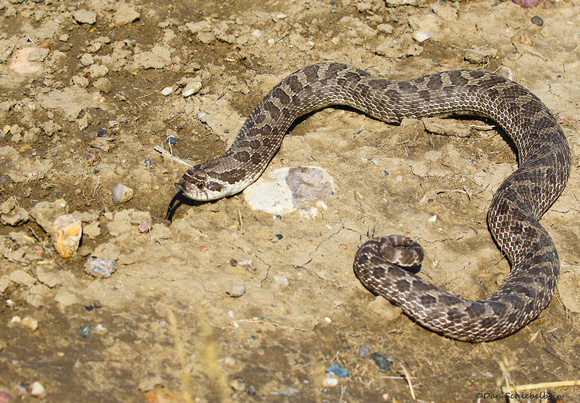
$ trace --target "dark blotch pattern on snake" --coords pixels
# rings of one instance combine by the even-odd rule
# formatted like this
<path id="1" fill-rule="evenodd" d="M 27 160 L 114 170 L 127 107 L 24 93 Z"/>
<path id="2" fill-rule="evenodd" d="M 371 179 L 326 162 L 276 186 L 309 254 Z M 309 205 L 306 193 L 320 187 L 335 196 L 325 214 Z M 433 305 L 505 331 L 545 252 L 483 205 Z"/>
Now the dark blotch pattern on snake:
<path id="1" fill-rule="evenodd" d="M 352 107 L 384 122 L 397 123 L 404 118 L 419 118 L 427 116 L 472 115 L 487 117 L 498 123 L 512 139 L 518 152 L 519 167 L 503 182 L 494 195 L 488 213 L 488 226 L 499 247 L 509 260 L 512 267 L 509 277 L 496 292 L 486 298 L 476 301 L 460 298 L 439 288 L 386 258 L 382 253 L 392 247 L 382 245 L 393 240 L 388 238 L 373 239 L 362 245 L 355 257 L 354 270 L 361 282 L 371 291 L 402 307 L 406 314 L 425 327 L 454 339 L 477 342 L 497 339 L 513 333 L 537 317 L 550 301 L 557 285 L 559 274 L 559 258 L 552 239 L 538 221 L 564 189 L 570 171 L 570 150 L 565 137 L 555 118 L 538 98 L 521 85 L 491 73 L 463 70 L 442 72 L 406 81 L 395 82 L 375 77 L 360 69 L 340 63 L 319 63 L 298 70 L 281 81 L 264 97 L 250 114 L 230 148 L 221 156 L 193 167 L 186 172 L 177 186 L 188 197 L 195 200 L 214 200 L 240 192 L 260 176 L 278 149 L 291 124 L 300 116 L 329 105 L 343 105 Z M 406 240 L 395 236 L 395 249 L 405 249 Z"/>

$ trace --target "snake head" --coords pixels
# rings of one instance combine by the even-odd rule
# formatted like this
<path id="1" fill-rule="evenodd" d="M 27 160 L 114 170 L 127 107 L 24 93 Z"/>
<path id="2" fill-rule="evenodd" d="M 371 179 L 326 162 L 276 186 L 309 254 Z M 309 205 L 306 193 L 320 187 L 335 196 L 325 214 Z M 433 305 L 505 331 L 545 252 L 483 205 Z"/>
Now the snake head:
<path id="1" fill-rule="evenodd" d="M 223 186 L 214 179 L 209 176 L 198 164 L 186 171 L 181 179 L 175 186 L 178 191 L 182 191 L 185 196 L 193 200 L 200 201 L 212 201 L 224 197 Z"/>

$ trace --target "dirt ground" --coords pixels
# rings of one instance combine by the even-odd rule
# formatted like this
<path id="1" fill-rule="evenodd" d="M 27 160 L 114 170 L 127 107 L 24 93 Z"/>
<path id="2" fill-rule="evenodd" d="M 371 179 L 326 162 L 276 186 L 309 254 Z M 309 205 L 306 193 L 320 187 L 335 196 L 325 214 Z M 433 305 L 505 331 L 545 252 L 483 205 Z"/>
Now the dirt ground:
<path id="1" fill-rule="evenodd" d="M 578 219 L 580 132 L 580 1 L 541 1 L 537 7 L 524 8 L 510 2 L 397 0 L 131 1 L 98 0 L 89 2 L 0 0 L 0 402 L 40 400 L 53 402 L 140 401 L 335 401 L 506 401 L 505 386 L 517 386 L 527 401 L 580 401 L 580 388 L 537 384 L 580 380 L 579 226 Z M 347 109 L 328 108 L 298 121 L 267 170 L 305 165 L 323 168 L 334 180 L 334 191 L 317 203 L 305 204 L 294 212 L 277 215 L 252 209 L 243 194 L 207 204 L 182 203 L 169 223 L 165 212 L 186 167 L 153 150 L 158 145 L 192 164 L 210 159 L 226 150 L 249 112 L 273 85 L 295 69 L 320 61 L 341 61 L 390 79 L 407 79 L 454 68 L 480 69 L 508 75 L 537 94 L 557 117 L 569 141 L 574 162 L 567 189 L 541 221 L 555 241 L 562 262 L 558 295 L 536 321 L 510 337 L 481 345 L 450 340 L 422 328 L 388 302 L 369 293 L 353 275 L 352 263 L 357 247 L 370 236 L 396 233 L 411 236 L 423 245 L 426 255 L 420 275 L 456 294 L 473 299 L 491 294 L 507 277 L 509 266 L 494 244 L 486 227 L 486 212 L 494 190 L 516 166 L 516 157 L 492 122 L 477 119 L 405 121 L 399 126 L 388 125 Z M 53 249 L 50 231 L 54 218 L 72 212 L 83 221 L 83 243 L 71 259 L 61 259 Z M 84 270 L 90 256 L 116 259 L 111 278 L 96 277 Z M 128 202 L 113 203 L 112 191 L 115 181 L 133 190 Z M 376 362 L 383 356 L 391 365 L 384 373 Z M 333 368 L 349 371 L 346 377 L 326 373 Z"/>

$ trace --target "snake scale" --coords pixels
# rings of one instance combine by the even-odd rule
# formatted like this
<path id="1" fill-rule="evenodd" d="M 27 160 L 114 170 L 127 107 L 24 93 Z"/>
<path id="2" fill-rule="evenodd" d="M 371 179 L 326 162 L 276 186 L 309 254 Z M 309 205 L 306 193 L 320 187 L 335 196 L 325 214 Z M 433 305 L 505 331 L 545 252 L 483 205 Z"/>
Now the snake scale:
<path id="1" fill-rule="evenodd" d="M 253 109 L 230 148 L 218 157 L 190 168 L 175 186 L 188 198 L 201 201 L 214 200 L 240 192 L 260 176 L 280 146 L 286 133 L 297 118 L 315 110 L 332 105 L 348 106 L 387 123 L 398 123 L 404 118 L 418 118 L 430 116 L 471 115 L 491 118 L 508 134 L 516 148 L 519 166 L 499 187 L 492 198 L 488 213 L 488 227 L 499 247 L 511 263 L 511 271 L 507 280 L 491 296 L 475 301 L 461 298 L 445 291 L 409 271 L 406 266 L 417 264 L 413 257 L 422 257 L 422 249 L 407 237 L 395 236 L 371 239 L 362 245 L 355 256 L 354 271 L 363 285 L 376 295 L 380 295 L 401 307 L 404 313 L 423 326 L 450 338 L 474 342 L 489 341 L 510 335 L 534 320 L 550 301 L 557 285 L 559 274 L 559 259 L 553 240 L 538 221 L 563 191 L 569 175 L 571 155 L 568 143 L 557 121 L 544 104 L 528 90 L 516 83 L 494 74 L 480 71 L 462 70 L 442 72 L 406 81 L 391 81 L 373 76 L 366 71 L 341 63 L 317 63 L 298 70 L 282 80 Z M 389 260 L 392 251 L 397 252 L 394 261 Z"/>

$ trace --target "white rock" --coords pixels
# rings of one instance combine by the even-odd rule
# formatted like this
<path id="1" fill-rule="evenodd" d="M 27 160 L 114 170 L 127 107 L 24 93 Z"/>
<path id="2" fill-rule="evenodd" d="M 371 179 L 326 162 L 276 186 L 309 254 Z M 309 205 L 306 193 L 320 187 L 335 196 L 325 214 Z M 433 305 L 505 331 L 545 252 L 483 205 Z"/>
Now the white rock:
<path id="1" fill-rule="evenodd" d="M 429 31 L 425 30 L 414 32 L 413 39 L 420 43 L 425 41 L 431 38 L 431 34 Z"/>
<path id="2" fill-rule="evenodd" d="M 279 286 L 281 287 L 285 287 L 289 285 L 289 282 L 287 278 L 283 276 L 275 275 L 273 278 L 275 283 Z"/>
<path id="3" fill-rule="evenodd" d="M 195 81 L 190 83 L 184 88 L 182 92 L 182 96 L 185 98 L 195 94 L 202 88 L 202 83 L 199 81 Z"/>
<path id="4" fill-rule="evenodd" d="M 46 391 L 44 387 L 41 383 L 36 381 L 36 382 L 33 383 L 31 387 L 31 395 L 37 397 L 42 397 L 46 396 Z"/>
<path id="5" fill-rule="evenodd" d="M 172 93 L 173 89 L 172 87 L 166 87 L 162 89 L 161 92 L 162 95 L 166 96 Z"/>

